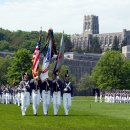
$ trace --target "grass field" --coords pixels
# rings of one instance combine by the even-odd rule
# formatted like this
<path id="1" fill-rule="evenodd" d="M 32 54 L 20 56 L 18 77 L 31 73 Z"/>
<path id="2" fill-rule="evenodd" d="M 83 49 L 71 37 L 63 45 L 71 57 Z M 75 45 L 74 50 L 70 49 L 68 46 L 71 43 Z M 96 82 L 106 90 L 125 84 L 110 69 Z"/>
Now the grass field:
<path id="1" fill-rule="evenodd" d="M 38 116 L 34 117 L 33 114 L 31 104 L 27 112 L 27 115 L 23 117 L 22 115 L 21 117 L 21 108 L 16 105 L 10 105 L 0 104 L 0 130 L 130 130 L 130 104 L 119 104 L 95 103 L 94 101 L 94 97 L 74 97 L 72 102 L 72 106 L 70 110 L 70 115 L 68 116 L 64 116 L 63 104 L 60 108 L 59 115 L 60 116 L 53 116 L 53 114 L 52 103 L 49 109 L 49 115 L 45 117 L 43 114 L 42 110 L 42 106 L 40 106 L 38 112 Z"/>

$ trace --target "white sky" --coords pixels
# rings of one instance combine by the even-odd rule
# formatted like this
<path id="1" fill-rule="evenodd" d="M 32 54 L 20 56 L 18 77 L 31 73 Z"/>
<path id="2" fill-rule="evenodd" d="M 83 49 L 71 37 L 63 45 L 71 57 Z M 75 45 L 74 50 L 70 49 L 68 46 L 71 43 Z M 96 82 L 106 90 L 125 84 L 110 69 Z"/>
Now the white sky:
<path id="1" fill-rule="evenodd" d="M 21 30 L 30 31 L 34 30 L 39 31 L 41 26 L 42 26 L 43 30 L 47 31 L 50 27 L 53 28 L 54 32 L 62 32 L 63 29 L 65 31 L 64 32 L 68 34 L 72 34 L 76 33 L 81 34 L 83 29 L 83 19 L 84 15 L 91 15 L 91 14 L 99 16 L 99 25 L 100 33 L 119 32 L 120 32 L 124 29 L 126 29 L 130 30 L 130 0 L 0 0 L 0 27 L 11 30 Z"/>

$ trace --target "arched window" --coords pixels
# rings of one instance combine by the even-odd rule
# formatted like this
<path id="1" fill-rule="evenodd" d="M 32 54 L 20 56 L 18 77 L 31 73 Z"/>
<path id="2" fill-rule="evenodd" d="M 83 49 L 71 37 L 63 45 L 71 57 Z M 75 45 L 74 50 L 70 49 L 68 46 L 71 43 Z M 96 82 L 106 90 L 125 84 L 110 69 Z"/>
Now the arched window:
<path id="1" fill-rule="evenodd" d="M 113 37 L 111 35 L 109 38 L 109 46 L 112 46 L 113 42 Z"/>
<path id="2" fill-rule="evenodd" d="M 105 39 L 105 46 L 108 46 L 108 36 L 106 36 Z"/>

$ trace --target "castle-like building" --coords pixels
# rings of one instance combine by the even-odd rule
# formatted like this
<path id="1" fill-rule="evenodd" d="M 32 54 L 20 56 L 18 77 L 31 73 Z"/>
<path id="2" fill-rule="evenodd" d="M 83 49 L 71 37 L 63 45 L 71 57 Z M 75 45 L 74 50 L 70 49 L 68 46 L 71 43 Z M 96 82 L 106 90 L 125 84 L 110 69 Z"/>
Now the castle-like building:
<path id="1" fill-rule="evenodd" d="M 97 37 L 99 41 L 99 43 L 103 51 L 109 48 L 111 48 L 115 40 L 117 40 L 119 44 L 120 47 L 121 45 L 124 41 L 126 45 L 130 45 L 130 31 L 128 31 L 125 29 L 124 28 L 122 32 L 112 33 L 105 33 L 99 34 L 99 23 L 98 16 L 92 15 L 87 15 L 89 16 L 84 16 L 83 25 L 83 33 L 81 34 L 75 34 L 71 36 L 71 41 L 74 48 L 79 48 L 84 49 L 91 46 L 92 42 L 92 39 L 95 37 Z"/>

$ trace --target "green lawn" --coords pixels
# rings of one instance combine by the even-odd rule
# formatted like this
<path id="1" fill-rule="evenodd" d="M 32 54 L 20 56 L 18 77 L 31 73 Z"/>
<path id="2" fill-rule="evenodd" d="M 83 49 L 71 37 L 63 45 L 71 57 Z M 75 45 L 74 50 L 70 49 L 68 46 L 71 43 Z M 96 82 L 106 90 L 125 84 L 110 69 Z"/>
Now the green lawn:
<path id="1" fill-rule="evenodd" d="M 99 103 L 95 103 L 94 101 L 94 97 L 74 97 L 72 102 L 72 106 L 70 110 L 70 115 L 68 116 L 64 116 L 63 105 L 61 107 L 59 112 L 59 116 L 53 116 L 53 112 L 52 105 L 50 107 L 48 116 L 43 116 L 42 107 L 43 106 L 40 106 L 38 112 L 38 116 L 34 117 L 33 114 L 31 104 L 27 112 L 27 116 L 22 117 L 21 112 L 21 108 L 16 105 L 10 105 L 0 104 L 0 130 L 130 130 L 130 104 L 115 104 Z"/>

